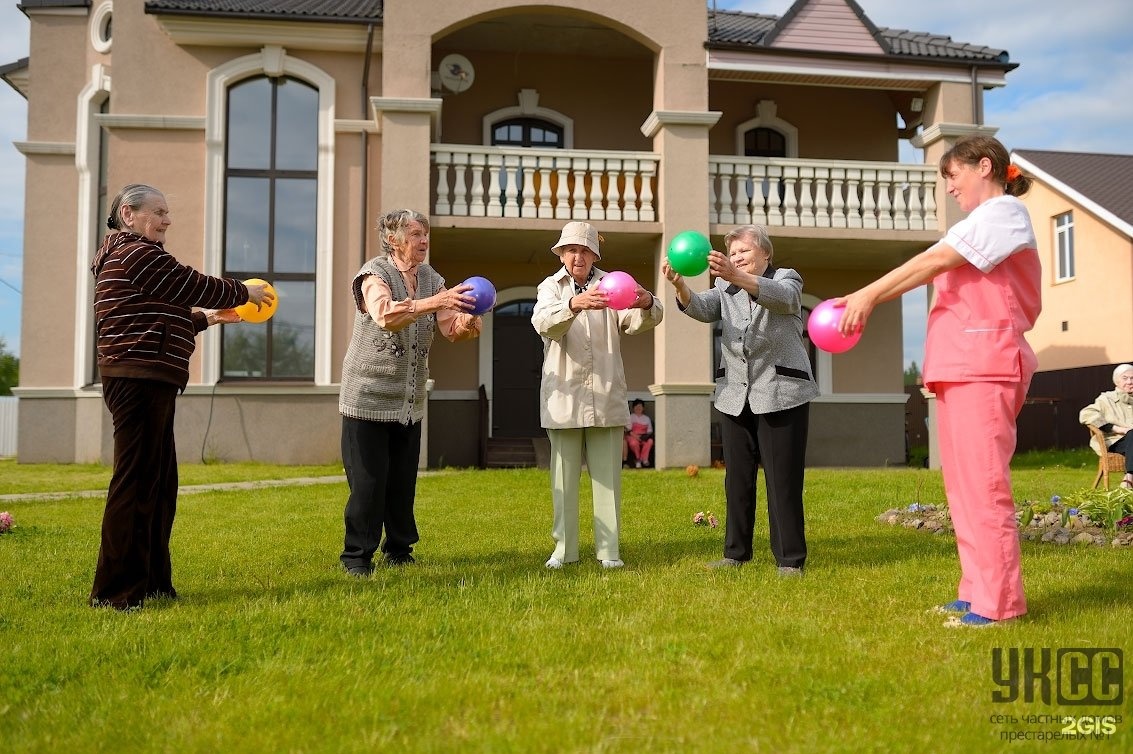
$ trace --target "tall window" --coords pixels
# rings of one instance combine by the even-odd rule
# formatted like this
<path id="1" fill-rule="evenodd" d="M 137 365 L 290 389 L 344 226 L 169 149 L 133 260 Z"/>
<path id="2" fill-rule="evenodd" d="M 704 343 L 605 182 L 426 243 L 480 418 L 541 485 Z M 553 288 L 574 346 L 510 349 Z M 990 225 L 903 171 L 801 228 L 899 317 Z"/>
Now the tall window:
<path id="1" fill-rule="evenodd" d="M 285 78 L 258 77 L 243 80 L 228 89 L 225 189 L 224 276 L 245 279 L 255 277 L 271 281 L 280 301 L 275 317 L 263 324 L 246 324 L 224 328 L 221 372 L 224 379 L 290 380 L 313 381 L 315 361 L 314 325 L 315 312 L 318 91 L 300 80 Z"/>
<path id="2" fill-rule="evenodd" d="M 92 255 L 99 249 L 109 229 L 106 222 L 109 214 L 108 179 L 108 140 L 105 127 L 99 126 L 91 130 L 92 138 L 98 141 L 96 150 L 98 163 L 92 173 L 97 176 L 96 201 Z M 91 334 L 89 384 L 101 384 L 101 375 L 97 365 L 97 327 L 92 325 Z M 98 114 L 109 114 L 109 97 L 104 97 L 98 108 Z"/>
<path id="3" fill-rule="evenodd" d="M 1056 281 L 1064 281 L 1075 277 L 1074 242 L 1074 227 L 1072 211 L 1055 216 L 1054 221 L 1055 244 L 1057 261 L 1056 266 Z"/>
<path id="4" fill-rule="evenodd" d="M 492 126 L 492 146 L 504 146 L 558 148 L 564 148 L 564 129 L 557 124 L 538 118 L 520 117 L 500 121 Z"/>

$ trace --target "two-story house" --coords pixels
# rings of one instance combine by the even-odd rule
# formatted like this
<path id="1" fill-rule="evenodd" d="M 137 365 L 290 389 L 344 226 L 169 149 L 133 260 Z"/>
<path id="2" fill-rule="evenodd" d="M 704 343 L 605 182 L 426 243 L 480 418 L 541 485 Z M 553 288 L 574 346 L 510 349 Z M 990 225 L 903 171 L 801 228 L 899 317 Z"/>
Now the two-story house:
<path id="1" fill-rule="evenodd" d="M 1020 448 L 1083 447 L 1088 436 L 1077 420 L 1080 407 L 1092 402 L 1100 392 L 1112 389 L 1112 367 L 1133 360 L 1133 155 L 1018 149 L 1012 153 L 1012 160 L 1033 179 L 1032 188 L 1023 199 L 1031 214 L 1044 270 L 1043 314 L 1028 337 L 1038 357 L 1039 366 L 1029 392 L 1029 401 L 1020 418 Z"/>
<path id="2" fill-rule="evenodd" d="M 781 17 L 715 10 L 703 0 L 548 0 L 536 4 L 499 0 L 278 0 L 21 0 L 30 22 L 30 58 L 5 72 L 28 99 L 26 205 L 19 450 L 21 461 L 109 460 L 112 435 L 94 363 L 89 262 L 103 231 L 107 200 L 128 182 L 151 182 L 167 195 L 174 217 L 167 248 L 183 261 L 209 274 L 271 280 L 280 294 L 279 312 L 268 324 L 212 327 L 199 338 L 189 387 L 179 401 L 176 430 L 182 457 L 293 463 L 330 461 L 338 456 L 338 384 L 353 317 L 349 280 L 376 248 L 375 217 L 399 206 L 427 211 L 432 223 L 431 263 L 452 285 L 476 274 L 492 279 L 499 297 L 478 341 L 435 346 L 425 442 L 428 464 L 475 465 L 480 438 L 537 437 L 541 345 L 529 322 L 536 285 L 559 264 L 548 248 L 570 219 L 592 221 L 605 237 L 601 267 L 627 271 L 668 306 L 664 323 L 649 335 L 626 339 L 624 352 L 630 396 L 648 400 L 657 425 L 657 465 L 678 466 L 709 461 L 716 333 L 681 314 L 658 269 L 671 237 L 690 228 L 709 235 L 718 250 L 729 229 L 752 222 L 769 226 L 777 264 L 802 273 L 807 307 L 860 286 L 930 245 L 960 216 L 938 177 L 937 157 L 960 136 L 996 130 L 982 123 L 982 97 L 1014 68 L 1005 51 L 875 24 L 854 0 L 798 0 Z M 879 307 L 859 345 L 845 354 L 813 353 L 821 396 L 813 405 L 809 462 L 814 465 L 880 465 L 905 461 L 901 307 L 895 302 Z M 924 149 L 924 165 L 899 162 L 902 138 Z"/>

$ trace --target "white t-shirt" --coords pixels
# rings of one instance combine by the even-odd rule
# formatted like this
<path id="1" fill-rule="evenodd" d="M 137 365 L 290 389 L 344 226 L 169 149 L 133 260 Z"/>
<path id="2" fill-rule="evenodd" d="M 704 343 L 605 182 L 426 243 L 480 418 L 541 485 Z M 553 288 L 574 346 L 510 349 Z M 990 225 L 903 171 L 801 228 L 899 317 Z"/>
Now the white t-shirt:
<path id="1" fill-rule="evenodd" d="M 965 219 L 958 222 L 950 229 L 943 240 L 975 267 L 986 274 L 1017 251 L 1038 248 L 1028 212 L 1022 202 L 1016 196 L 1004 195 L 987 200 L 974 209 Z"/>

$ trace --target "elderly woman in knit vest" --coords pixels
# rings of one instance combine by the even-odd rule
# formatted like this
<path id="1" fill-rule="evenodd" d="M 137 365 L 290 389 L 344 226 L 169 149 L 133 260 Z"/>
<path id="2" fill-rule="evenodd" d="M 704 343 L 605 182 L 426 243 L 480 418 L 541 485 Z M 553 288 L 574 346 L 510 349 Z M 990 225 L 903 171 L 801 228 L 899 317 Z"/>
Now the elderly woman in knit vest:
<path id="1" fill-rule="evenodd" d="M 341 451 L 350 492 L 345 511 L 345 538 L 341 561 L 349 574 L 362 577 L 372 574 L 373 559 L 380 545 L 385 561 L 393 566 L 413 563 L 412 549 L 419 538 L 414 517 L 414 498 L 428 373 L 428 357 L 435 330 L 452 342 L 471 339 L 481 334 L 481 318 L 465 313 L 475 304 L 465 284 L 447 290 L 440 275 L 424 261 L 429 248 L 429 222 L 424 215 L 408 209 L 391 212 L 378 220 L 382 254 L 366 263 L 353 278 L 352 291 L 356 310 L 352 338 L 344 361 L 339 409 L 343 417 Z"/>

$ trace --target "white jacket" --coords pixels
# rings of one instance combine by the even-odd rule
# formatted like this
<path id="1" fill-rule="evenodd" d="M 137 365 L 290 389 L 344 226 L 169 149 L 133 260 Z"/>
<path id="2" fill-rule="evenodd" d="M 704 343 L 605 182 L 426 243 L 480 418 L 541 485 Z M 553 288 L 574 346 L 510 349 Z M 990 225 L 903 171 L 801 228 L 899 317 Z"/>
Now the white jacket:
<path id="1" fill-rule="evenodd" d="M 1099 428 L 1106 424 L 1112 424 L 1120 426 L 1133 426 L 1133 396 L 1120 390 L 1102 392 L 1093 403 L 1081 409 L 1079 416 L 1080 423 Z M 1113 432 L 1105 432 L 1105 438 L 1107 449 L 1123 436 Z M 1103 449 L 1096 447 L 1095 440 L 1091 437 L 1090 446 L 1100 455 Z"/>
<path id="2" fill-rule="evenodd" d="M 540 395 L 541 426 L 547 429 L 566 429 L 590 427 L 623 427 L 629 420 L 626 386 L 620 346 L 621 333 L 632 335 L 648 331 L 663 320 L 663 306 L 655 296 L 651 309 L 603 310 L 586 310 L 576 314 L 568 306 L 574 292 L 571 275 L 564 267 L 539 284 L 532 324 L 545 343 Z M 595 286 L 606 273 L 596 268 L 588 288 Z"/>

